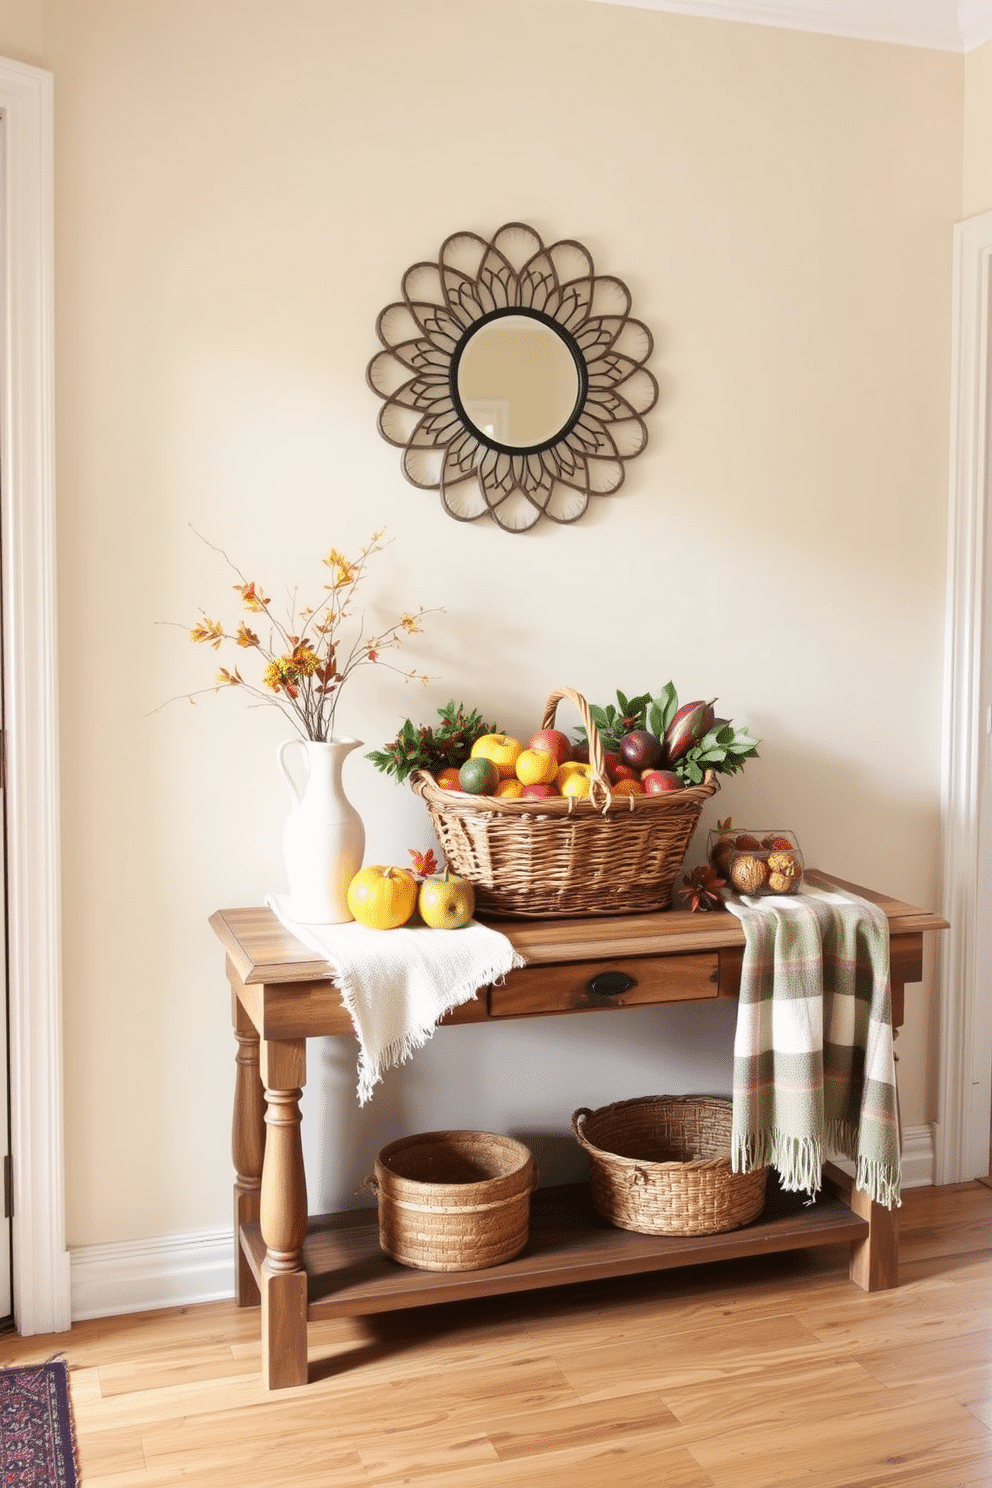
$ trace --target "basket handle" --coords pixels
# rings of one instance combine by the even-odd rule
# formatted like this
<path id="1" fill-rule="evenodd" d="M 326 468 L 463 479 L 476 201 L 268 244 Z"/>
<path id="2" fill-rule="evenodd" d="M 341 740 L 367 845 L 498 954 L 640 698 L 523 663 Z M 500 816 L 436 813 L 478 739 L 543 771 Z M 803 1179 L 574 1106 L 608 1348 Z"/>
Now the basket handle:
<path id="1" fill-rule="evenodd" d="M 612 795 L 605 765 L 605 754 L 600 734 L 592 718 L 586 699 L 574 689 L 563 687 L 551 693 L 545 706 L 542 727 L 548 729 L 554 727 L 558 701 L 570 701 L 579 713 L 588 737 L 590 762 L 593 772 L 590 795 L 595 804 L 610 805 Z M 598 793 L 599 802 L 595 801 Z"/>
<path id="2" fill-rule="evenodd" d="M 571 1120 L 572 1131 L 577 1141 L 583 1146 L 589 1147 L 588 1140 L 585 1136 L 583 1130 L 586 1118 L 593 1114 L 592 1109 L 583 1107 L 576 1110 L 573 1114 Z"/>

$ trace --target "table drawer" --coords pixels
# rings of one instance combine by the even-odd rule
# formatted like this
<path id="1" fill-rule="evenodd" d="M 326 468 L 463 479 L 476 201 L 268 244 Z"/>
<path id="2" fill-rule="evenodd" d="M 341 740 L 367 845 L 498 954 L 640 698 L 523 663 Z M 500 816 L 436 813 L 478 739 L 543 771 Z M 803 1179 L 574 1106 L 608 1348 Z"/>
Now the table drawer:
<path id="1" fill-rule="evenodd" d="M 491 1018 L 524 1016 L 707 999 L 718 997 L 718 953 L 705 953 L 624 959 L 600 963 L 578 962 L 548 967 L 533 966 L 509 973 L 503 984 L 489 988 L 489 1014 Z"/>

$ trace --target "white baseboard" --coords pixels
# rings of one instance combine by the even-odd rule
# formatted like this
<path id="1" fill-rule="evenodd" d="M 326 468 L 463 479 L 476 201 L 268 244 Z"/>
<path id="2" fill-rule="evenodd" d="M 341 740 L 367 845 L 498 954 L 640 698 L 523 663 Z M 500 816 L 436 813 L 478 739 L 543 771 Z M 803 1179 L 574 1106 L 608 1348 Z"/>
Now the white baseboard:
<path id="1" fill-rule="evenodd" d="M 78 1320 L 202 1303 L 234 1296 L 233 1237 L 230 1230 L 215 1230 L 148 1240 L 76 1248 L 71 1251 L 71 1282 L 72 1320 Z M 934 1145 L 932 1126 L 923 1125 L 904 1129 L 903 1188 L 927 1186 L 933 1183 Z"/>
<path id="2" fill-rule="evenodd" d="M 74 1248 L 70 1253 L 72 1321 L 206 1302 L 231 1297 L 234 1293 L 233 1231 L 214 1230 L 145 1240 Z"/>

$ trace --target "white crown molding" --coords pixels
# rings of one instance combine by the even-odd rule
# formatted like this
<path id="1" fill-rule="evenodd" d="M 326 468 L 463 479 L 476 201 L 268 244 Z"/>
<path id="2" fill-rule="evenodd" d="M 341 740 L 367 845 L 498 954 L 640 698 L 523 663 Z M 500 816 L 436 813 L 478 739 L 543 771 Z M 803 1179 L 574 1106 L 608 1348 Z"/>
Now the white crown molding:
<path id="1" fill-rule="evenodd" d="M 619 5 L 699 17 L 940 50 L 966 52 L 992 40 L 992 0 L 782 0 L 776 4 L 765 0 L 591 0 L 595 3 Z"/>

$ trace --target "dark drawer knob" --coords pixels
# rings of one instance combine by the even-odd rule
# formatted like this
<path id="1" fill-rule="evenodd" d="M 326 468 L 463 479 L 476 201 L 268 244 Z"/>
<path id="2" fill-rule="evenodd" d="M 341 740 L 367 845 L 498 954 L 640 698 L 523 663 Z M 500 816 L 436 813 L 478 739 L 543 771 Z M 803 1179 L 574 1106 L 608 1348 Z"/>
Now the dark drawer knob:
<path id="1" fill-rule="evenodd" d="M 587 984 L 588 993 L 599 996 L 612 997 L 618 996 L 636 986 L 636 979 L 626 974 L 618 972 L 604 972 L 592 977 Z"/>

